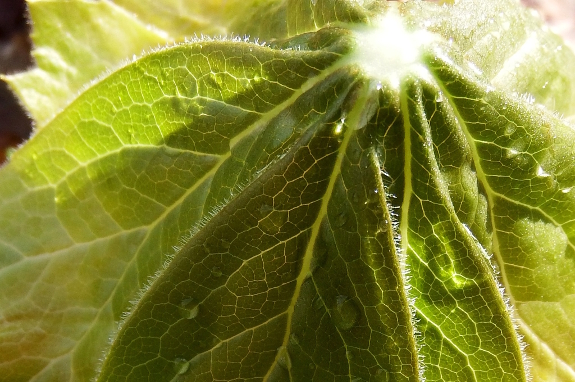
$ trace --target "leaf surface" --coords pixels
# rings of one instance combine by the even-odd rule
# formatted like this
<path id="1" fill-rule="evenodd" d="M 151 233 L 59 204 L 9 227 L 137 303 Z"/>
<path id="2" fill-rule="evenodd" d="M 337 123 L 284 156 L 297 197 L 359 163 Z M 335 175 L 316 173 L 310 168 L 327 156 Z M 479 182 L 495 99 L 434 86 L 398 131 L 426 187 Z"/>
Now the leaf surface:
<path id="1" fill-rule="evenodd" d="M 470 84 L 464 89 L 457 87 L 452 79 L 455 74 L 442 69 L 438 72 L 449 99 L 456 110 L 455 117 L 468 139 L 476 142 L 471 147 L 478 178 L 485 190 L 490 208 L 493 231 L 492 242 L 494 255 L 500 268 L 501 280 L 518 312 L 520 329 L 524 334 L 534 358 L 533 375 L 543 380 L 573 380 L 575 360 L 573 345 L 573 323 L 566 317 L 572 317 L 574 312 L 571 302 L 575 293 L 572 221 L 575 201 L 571 192 L 575 174 L 572 163 L 574 132 L 573 128 L 536 109 L 529 112 L 525 105 L 502 97 L 496 93 L 487 92 L 475 84 Z M 544 365 L 543 358 L 554 357 L 554 365 Z M 470 94 L 478 98 L 481 102 L 469 102 Z"/>
<path id="2" fill-rule="evenodd" d="M 367 20 L 367 12 L 361 7 L 345 0 L 317 3 L 310 8 L 309 2 L 301 0 L 271 0 L 231 1 L 215 0 L 196 2 L 169 1 L 163 2 L 122 0 L 114 2 L 108 0 L 90 1 L 28 0 L 29 12 L 34 26 L 32 36 L 34 47 L 32 53 L 38 67 L 32 70 L 4 77 L 32 115 L 37 126 L 41 128 L 93 81 L 108 71 L 117 69 L 131 59 L 171 42 L 199 36 L 247 36 L 251 34 L 260 39 L 284 38 L 305 32 L 315 31 L 332 22 L 354 22 Z"/>
<path id="3" fill-rule="evenodd" d="M 556 111 L 565 116 L 572 116 L 575 112 L 575 73 L 570 69 L 575 63 L 575 58 L 571 49 L 564 44 L 560 37 L 550 32 L 540 19 L 524 9 L 517 7 L 514 1 L 461 1 L 450 7 L 438 7 L 429 2 L 411 2 L 406 4 L 405 11 L 411 22 L 439 34 L 448 42 L 457 46 L 460 51 L 463 66 L 486 77 L 492 85 L 512 95 L 524 96 L 528 101 L 540 103 L 550 110 Z"/>
<path id="4" fill-rule="evenodd" d="M 32 38 L 34 43 L 33 56 L 38 67 L 30 71 L 8 76 L 7 81 L 19 96 L 39 127 L 43 127 L 49 120 L 77 95 L 79 91 L 104 71 L 115 68 L 133 56 L 151 48 L 163 45 L 168 41 L 164 35 L 149 28 L 124 10 L 109 1 L 72 1 L 68 2 L 36 0 L 28 3 L 30 13 L 33 23 L 33 31 Z M 110 38 L 109 31 L 114 31 L 114 37 Z"/>
<path id="5" fill-rule="evenodd" d="M 217 22 L 232 8 L 241 16 L 240 3 L 213 13 L 216 1 L 191 6 L 179 15 L 227 32 L 234 28 L 276 37 L 265 46 L 236 39 L 217 41 L 206 39 L 158 50 L 104 76 L 51 119 L 0 171 L 0 374 L 9 380 L 194 381 L 231 380 L 262 381 L 527 381 L 529 371 L 539 381 L 575 381 L 574 326 L 575 267 L 573 231 L 575 171 L 574 130 L 555 113 L 571 114 L 572 75 L 559 67 L 575 58 L 510 1 L 490 7 L 472 0 L 445 7 L 419 2 L 396 5 L 334 1 L 293 1 L 256 3 L 269 11 L 267 21 L 281 29 L 262 23 Z M 142 14 L 141 19 L 177 34 L 182 22 L 170 30 L 159 14 Z M 139 9 L 127 0 L 117 6 L 101 1 L 102 13 L 117 21 L 110 9 Z M 486 49 L 508 31 L 509 42 L 494 54 Z M 545 86 L 538 83 L 537 70 L 562 78 Z M 541 69 L 522 66 L 515 74 L 505 69 L 516 62 L 538 63 Z M 175 3 L 166 3 L 166 15 L 182 9 Z M 88 3 L 68 3 L 72 9 L 88 9 Z M 50 14 L 65 14 L 59 7 Z"/>

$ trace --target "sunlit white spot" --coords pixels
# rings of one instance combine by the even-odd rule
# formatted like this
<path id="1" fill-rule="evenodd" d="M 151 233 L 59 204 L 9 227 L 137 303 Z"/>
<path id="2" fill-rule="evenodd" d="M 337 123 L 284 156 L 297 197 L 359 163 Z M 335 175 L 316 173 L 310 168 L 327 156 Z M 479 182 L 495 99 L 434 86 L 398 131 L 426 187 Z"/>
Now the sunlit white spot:
<path id="1" fill-rule="evenodd" d="M 572 187 L 570 187 L 568 188 L 562 189 L 561 192 L 565 194 L 569 193 L 572 189 Z"/>
<path id="2" fill-rule="evenodd" d="M 345 118 L 341 118 L 339 122 L 336 125 L 334 132 L 337 136 L 338 135 L 343 131 L 343 127 L 345 122 Z"/>
<path id="3" fill-rule="evenodd" d="M 395 8 L 391 8 L 386 14 L 373 22 L 372 26 L 358 27 L 356 31 L 357 47 L 353 58 L 369 77 L 387 81 L 393 88 L 397 89 L 403 76 L 410 72 L 427 71 L 421 63 L 422 47 L 428 46 L 432 42 L 438 40 L 437 36 L 425 30 L 411 31 L 407 30 Z"/>
<path id="4" fill-rule="evenodd" d="M 461 288 L 466 286 L 467 284 L 467 279 L 463 276 L 457 273 L 458 272 L 453 272 L 451 276 L 451 279 L 454 284 L 457 288 Z"/>
<path id="5" fill-rule="evenodd" d="M 549 173 L 545 172 L 543 168 L 540 166 L 538 166 L 537 171 L 537 176 L 540 177 L 547 177 L 552 176 Z"/>
<path id="6" fill-rule="evenodd" d="M 484 74 L 483 73 L 473 62 L 467 62 L 468 65 L 471 70 L 476 74 L 480 76 Z"/>
<path id="7" fill-rule="evenodd" d="M 513 123 L 508 123 L 505 128 L 504 134 L 508 136 L 509 136 L 513 135 L 516 131 L 517 130 L 517 126 Z"/>

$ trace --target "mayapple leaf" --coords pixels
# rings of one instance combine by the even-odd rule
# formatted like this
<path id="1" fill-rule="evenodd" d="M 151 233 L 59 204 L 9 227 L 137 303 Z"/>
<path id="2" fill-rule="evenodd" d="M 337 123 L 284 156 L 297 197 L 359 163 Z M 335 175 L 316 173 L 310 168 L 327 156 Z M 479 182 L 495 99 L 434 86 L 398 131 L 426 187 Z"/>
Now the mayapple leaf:
<path id="1" fill-rule="evenodd" d="M 217 1 L 187 6 L 173 26 L 178 31 L 186 18 L 223 32 L 256 33 L 269 40 L 265 45 L 240 38 L 200 39 L 154 51 L 104 76 L 66 106 L 53 107 L 54 116 L 0 171 L 0 380 L 13 381 L 474 381 L 528 381 L 575 381 L 575 161 L 575 129 L 559 116 L 572 114 L 575 75 L 561 66 L 575 62 L 575 56 L 515 2 L 462 0 L 453 6 L 414 1 L 399 5 L 380 1 L 229 1 L 230 8 L 217 8 Z M 144 12 L 127 0 L 116 5 L 142 14 L 128 18 L 166 26 L 161 12 Z M 178 2 L 168 2 L 163 15 L 174 15 Z M 243 20 L 250 7 L 267 11 Z M 65 15 L 65 8 L 53 2 L 55 14 Z"/>
<path id="2" fill-rule="evenodd" d="M 436 73 L 453 112 L 451 118 L 455 120 L 467 138 L 477 177 L 484 189 L 491 214 L 492 249 L 501 273 L 501 281 L 518 313 L 520 329 L 530 347 L 526 351 L 543 347 L 539 352 L 545 353 L 542 358 L 553 356 L 555 365 L 542 367 L 538 356 L 534 356 L 534 374 L 538 380 L 553 379 L 544 375 L 556 373 L 558 380 L 573 380 L 575 324 L 567 317 L 575 317 L 573 302 L 575 295 L 575 257 L 572 222 L 575 209 L 572 187 L 575 180 L 575 168 L 572 162 L 574 152 L 572 143 L 575 138 L 575 132 L 572 126 L 561 123 L 550 115 L 533 108 L 529 109 L 523 103 L 508 99 L 477 84 L 469 83 L 463 88 L 453 80 L 461 76 L 461 71 L 449 70 L 444 62 L 438 61 Z"/>
<path id="3" fill-rule="evenodd" d="M 344 23 L 368 23 L 370 15 L 376 14 L 386 7 L 386 2 L 370 0 L 361 2 L 345 0 L 210 0 L 199 2 L 184 2 L 172 0 L 160 3 L 149 1 L 122 0 L 117 2 L 140 15 L 154 25 L 160 25 L 166 30 L 172 30 L 175 26 L 168 22 L 171 18 L 161 18 L 162 13 L 176 14 L 180 17 L 185 15 L 193 21 L 187 24 L 186 30 L 195 35 L 206 34 L 213 34 L 234 35 L 242 37 L 249 35 L 260 40 L 277 39 L 297 36 L 309 32 L 314 32 L 325 26 Z"/>
<path id="4" fill-rule="evenodd" d="M 148 0 L 118 0 L 113 3 L 133 14 L 137 19 L 166 33 L 174 40 L 181 40 L 185 37 L 207 35 L 205 36 L 246 35 L 255 33 L 255 36 L 262 36 L 284 37 L 287 32 L 285 19 L 287 8 L 293 8 L 294 2 L 283 0 L 215 0 L 193 1 L 167 0 L 160 2 Z M 310 16 L 299 12 L 297 13 L 305 16 L 306 22 Z"/>
<path id="5" fill-rule="evenodd" d="M 472 71 L 478 72 L 489 80 L 492 85 L 510 94 L 523 96 L 565 116 L 572 116 L 575 112 L 575 72 L 571 69 L 575 64 L 575 57 L 559 36 L 549 32 L 548 28 L 530 12 L 515 6 L 515 1 L 459 1 L 456 6 L 440 7 L 425 1 L 407 3 L 404 9 L 407 17 L 412 23 L 440 35 L 450 44 L 456 45 L 462 54 L 461 58 Z"/>
<path id="6" fill-rule="evenodd" d="M 319 1 L 315 4 L 298 0 L 254 0 L 164 1 L 160 2 L 123 0 L 113 2 L 109 0 L 92 1 L 88 0 L 65 1 L 59 0 L 27 0 L 33 27 L 32 39 L 35 47 L 32 51 L 37 67 L 29 71 L 3 77 L 19 97 L 33 118 L 37 127 L 41 128 L 93 81 L 133 59 L 169 42 L 184 41 L 187 37 L 225 35 L 247 36 L 251 34 L 262 39 L 282 38 L 316 30 L 332 22 L 367 21 L 367 11 L 357 4 L 343 0 L 332 2 Z"/>

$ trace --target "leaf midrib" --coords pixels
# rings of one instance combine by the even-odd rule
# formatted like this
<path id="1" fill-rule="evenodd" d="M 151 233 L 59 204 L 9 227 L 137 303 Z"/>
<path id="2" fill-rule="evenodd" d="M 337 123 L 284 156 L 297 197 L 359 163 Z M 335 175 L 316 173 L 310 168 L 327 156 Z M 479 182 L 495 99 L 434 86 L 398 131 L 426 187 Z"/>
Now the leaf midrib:
<path id="1" fill-rule="evenodd" d="M 429 267 L 428 263 L 421 258 L 417 252 L 411 246 L 408 239 L 409 235 L 409 210 L 413 193 L 411 163 L 413 159 L 411 153 L 411 148 L 412 144 L 411 133 L 412 126 L 410 120 L 410 109 L 408 103 L 408 95 L 404 85 L 402 86 L 400 96 L 401 107 L 404 123 L 404 184 L 405 182 L 404 190 L 403 203 L 401 208 L 402 216 L 400 224 L 401 240 L 402 247 L 401 252 L 405 258 L 409 253 L 413 253 L 418 259 L 423 264 L 437 277 L 433 271 Z M 448 337 L 443 334 L 441 327 L 428 317 L 414 304 L 410 304 L 410 308 L 416 312 L 428 322 L 433 325 L 445 341 L 449 343 L 456 351 L 463 355 L 467 362 L 467 366 L 472 373 L 474 382 L 478 380 L 475 369 L 472 366 L 469 359 L 469 355 L 462 350 Z M 416 99 L 411 101 L 418 102 Z M 423 168 L 425 165 L 420 164 Z"/>
<path id="2" fill-rule="evenodd" d="M 154 229 L 159 224 L 195 190 L 211 178 L 221 166 L 231 155 L 232 150 L 242 139 L 263 128 L 274 118 L 290 105 L 294 103 L 300 96 L 310 90 L 316 85 L 347 64 L 347 61 L 340 56 L 331 66 L 321 71 L 318 75 L 307 80 L 297 89 L 293 93 L 290 97 L 280 104 L 263 114 L 260 119 L 252 124 L 234 137 L 230 139 L 230 150 L 225 154 L 223 154 L 217 164 L 174 202 L 171 207 L 165 209 L 161 215 L 147 226 L 141 226 L 129 231 L 136 231 L 140 229 L 147 229 L 146 235 L 142 240 L 138 247 L 134 252 L 134 256 L 126 265 L 116 285 L 111 291 L 109 296 L 101 306 L 90 325 L 85 330 L 83 334 L 76 340 L 74 345 L 67 352 L 62 354 L 59 358 L 61 358 L 68 354 L 72 354 L 76 351 L 78 346 L 94 328 L 94 324 L 99 321 L 101 316 L 111 302 L 118 290 L 128 271 L 138 258 L 138 254 Z M 36 374 L 33 378 L 38 377 L 53 362 L 50 362 Z M 83 243 L 81 245 L 89 245 L 98 240 L 105 240 L 110 238 L 110 236 Z M 75 244 L 57 251 L 63 252 L 67 249 L 74 248 Z M 128 309 L 128 311 L 133 311 L 137 305 L 137 303 Z M 124 231 L 111 236 L 119 235 L 128 231 Z M 255 48 L 262 48 L 256 45 Z M 253 178 L 250 183 L 254 181 Z"/>
<path id="3" fill-rule="evenodd" d="M 507 310 L 510 311 L 510 306 L 517 307 L 517 302 L 512 293 L 511 285 L 505 271 L 504 263 L 500 250 L 498 236 L 498 230 L 495 223 L 494 204 L 494 195 L 504 197 L 492 189 L 485 174 L 481 165 L 481 159 L 474 143 L 474 139 L 469 131 L 466 121 L 462 117 L 452 99 L 456 98 L 448 92 L 443 83 L 433 72 L 432 75 L 440 91 L 444 92 L 455 117 L 465 136 L 474 161 L 478 180 L 486 190 L 486 194 L 490 211 L 491 221 L 493 228 L 493 242 L 492 249 L 499 265 L 499 272 L 504 289 L 509 300 L 509 304 L 506 304 Z M 518 319 L 522 329 L 529 333 L 533 333 L 522 319 Z M 521 338 L 517 337 L 517 341 L 519 342 L 520 348 L 524 349 L 525 345 Z M 505 197 L 508 200 L 520 205 L 524 204 Z M 523 364 L 527 365 L 524 355 L 524 351 L 522 350 Z M 539 210 L 535 207 L 524 205 L 530 209 Z M 549 346 L 537 337 L 538 340 L 547 347 Z M 541 212 L 544 216 L 548 215 L 542 211 Z M 557 355 L 555 359 L 561 359 Z M 528 374 L 528 368 L 524 371 Z"/>
<path id="4" fill-rule="evenodd" d="M 299 274 L 296 280 L 296 286 L 289 306 L 287 310 L 287 318 L 286 329 L 281 347 L 287 346 L 291 330 L 291 326 L 296 303 L 297 303 L 303 283 L 311 274 L 311 266 L 315 244 L 317 240 L 323 219 L 327 214 L 327 208 L 335 187 L 335 183 L 341 172 L 341 167 L 346 149 L 350 141 L 354 131 L 354 127 L 349 126 L 349 122 L 346 121 L 343 141 L 338 148 L 336 161 L 333 168 L 326 191 L 323 195 L 322 202 L 320 209 L 311 228 L 311 233 L 307 248 L 302 261 L 302 266 Z M 357 102 L 351 112 L 348 121 L 356 122 L 358 111 L 362 110 L 365 103 L 365 98 L 362 102 Z M 279 351 L 265 376 L 264 374 L 263 381 L 267 382 L 281 355 Z M 291 369 L 289 369 L 290 379 L 291 381 Z"/>

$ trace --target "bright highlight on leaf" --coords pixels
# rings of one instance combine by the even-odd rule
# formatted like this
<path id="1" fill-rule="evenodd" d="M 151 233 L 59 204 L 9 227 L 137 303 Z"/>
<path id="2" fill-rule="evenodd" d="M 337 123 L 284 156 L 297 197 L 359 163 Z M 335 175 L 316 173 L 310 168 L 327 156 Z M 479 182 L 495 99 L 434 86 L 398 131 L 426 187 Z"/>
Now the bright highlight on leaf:
<path id="1" fill-rule="evenodd" d="M 425 30 L 407 31 L 401 16 L 392 9 L 383 16 L 373 19 L 372 25 L 359 27 L 355 36 L 357 45 L 353 56 L 357 63 L 364 71 L 367 77 L 389 83 L 394 89 L 399 90 L 400 81 L 408 73 L 415 73 L 426 76 L 426 69 L 422 61 L 422 54 L 425 47 L 440 39 L 440 37 Z"/>
<path id="2" fill-rule="evenodd" d="M 9 80 L 42 127 L 0 172 L 0 381 L 575 381 L 575 129 L 560 116 L 575 112 L 575 56 L 514 1 L 463 0 L 443 5 L 427 2 L 269 0 L 220 2 L 216 0 L 189 6 L 168 2 L 162 11 L 131 2 L 31 2 L 39 68 Z M 157 41 L 184 40 L 193 24 L 199 33 L 188 42 L 152 50 Z M 84 26 L 70 24 L 67 13 L 90 14 Z M 97 25 L 113 25 L 95 40 L 91 34 Z M 204 31 L 231 33 L 228 38 L 201 37 Z M 56 19 L 63 24 L 57 31 L 49 24 Z"/>

